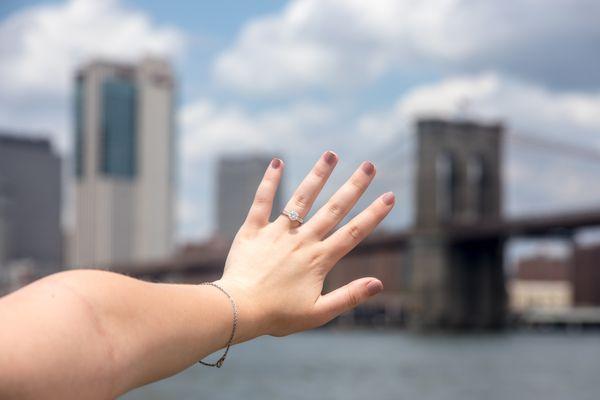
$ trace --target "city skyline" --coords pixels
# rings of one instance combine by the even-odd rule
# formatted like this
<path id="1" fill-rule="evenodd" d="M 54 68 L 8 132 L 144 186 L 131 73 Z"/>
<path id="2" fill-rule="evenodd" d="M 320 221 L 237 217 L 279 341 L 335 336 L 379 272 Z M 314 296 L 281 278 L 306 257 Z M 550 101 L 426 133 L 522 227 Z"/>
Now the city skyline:
<path id="1" fill-rule="evenodd" d="M 405 2 L 345 3 L 307 1 L 228 3 L 213 5 L 132 0 L 103 2 L 79 1 L 34 1 L 0 7 L 0 46 L 7 61 L 0 69 L 0 125 L 10 129 L 52 132 L 51 138 L 65 157 L 71 158 L 71 76 L 76 66 L 94 56 L 136 62 L 145 52 L 164 54 L 172 59 L 182 84 L 176 117 L 180 132 L 178 242 L 207 237 L 214 231 L 214 170 L 220 153 L 265 152 L 282 155 L 286 163 L 286 197 L 322 151 L 330 148 L 340 154 L 340 164 L 317 204 L 365 157 L 380 167 L 374 186 L 367 194 L 366 201 L 387 190 L 397 191 L 401 205 L 385 223 L 394 228 L 408 226 L 412 213 L 410 151 L 413 145 L 414 119 L 421 114 L 448 117 L 464 115 L 482 120 L 502 120 L 510 131 L 564 141 L 597 150 L 599 146 L 600 81 L 597 74 L 599 60 L 594 49 L 600 34 L 593 16 L 598 14 L 598 4 L 582 0 L 573 5 L 550 3 L 544 9 L 547 18 L 537 19 L 537 3 L 527 1 L 510 6 L 492 2 L 477 8 L 470 3 L 427 1 L 410 8 Z M 600 200 L 600 189 L 591 184 L 598 171 L 597 163 L 522 148 L 507 140 L 505 212 L 512 214 L 549 211 L 593 204 Z M 66 202 L 66 225 L 72 223 L 73 200 Z M 86 28 L 86 38 L 71 33 Z"/>
<path id="2" fill-rule="evenodd" d="M 215 398 L 421 398 L 425 399 L 510 398 L 557 400 L 598 396 L 597 371 L 600 366 L 600 184 L 600 1 L 596 0 L 373 0 L 218 0 L 0 0 L 0 288 L 6 368 L 10 372 L 0 391 L 40 397 L 119 396 L 129 399 L 200 397 Z"/>

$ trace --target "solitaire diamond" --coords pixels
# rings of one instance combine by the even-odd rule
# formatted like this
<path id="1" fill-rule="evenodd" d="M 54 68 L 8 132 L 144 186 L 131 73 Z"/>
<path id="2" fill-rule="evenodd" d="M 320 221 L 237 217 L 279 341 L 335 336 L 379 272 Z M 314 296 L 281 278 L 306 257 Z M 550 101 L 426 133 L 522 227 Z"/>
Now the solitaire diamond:
<path id="1" fill-rule="evenodd" d="M 287 216 L 291 221 L 293 221 L 297 222 L 301 224 L 305 221 L 303 219 L 296 210 L 283 210 L 282 213 L 283 214 Z"/>

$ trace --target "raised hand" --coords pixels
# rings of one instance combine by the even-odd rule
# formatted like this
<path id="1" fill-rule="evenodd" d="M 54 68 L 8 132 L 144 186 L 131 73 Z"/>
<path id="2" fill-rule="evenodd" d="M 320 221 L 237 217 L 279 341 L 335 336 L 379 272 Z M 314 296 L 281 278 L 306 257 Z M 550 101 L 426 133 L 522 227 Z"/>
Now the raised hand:
<path id="1" fill-rule="evenodd" d="M 378 197 L 372 204 L 335 232 L 329 234 L 353 207 L 372 181 L 376 173 L 376 167 L 370 162 L 363 162 L 345 183 L 311 219 L 302 224 L 282 214 L 273 222 L 269 222 L 274 198 L 285 165 L 280 159 L 273 159 L 263 177 L 246 220 L 235 237 L 227 259 L 224 273 L 219 283 L 232 293 L 238 304 L 240 321 L 240 330 L 236 341 L 241 341 L 265 334 L 281 336 L 323 325 L 340 314 L 355 307 L 383 289 L 382 283 L 377 278 L 367 277 L 356 280 L 327 294 L 322 294 L 324 279 L 337 262 L 367 236 L 385 217 L 393 207 L 395 199 L 393 193 L 389 192 Z M 284 209 L 296 211 L 302 219 L 306 216 L 338 161 L 337 155 L 329 150 L 323 154 L 296 190 Z"/>
<path id="2" fill-rule="evenodd" d="M 282 175 L 284 166 L 282 160 L 274 159 L 268 167 L 247 217 L 233 241 L 222 278 L 217 283 L 235 302 L 235 309 L 225 294 L 208 285 L 160 283 L 146 282 L 112 272 L 93 270 L 71 270 L 48 276 L 0 299 L 0 392 L 0 398 L 82 398 L 115 398 L 131 389 L 175 374 L 228 344 L 231 333 L 235 330 L 234 342 L 241 342 L 265 334 L 281 336 L 321 325 L 382 291 L 382 283 L 374 278 L 358 279 L 327 294 L 322 294 L 324 279 L 337 262 L 371 232 L 391 210 L 395 201 L 392 193 L 385 193 L 344 226 L 330 234 L 356 203 L 375 176 L 375 168 L 370 162 L 363 162 L 349 179 L 312 218 L 303 224 L 283 214 L 269 223 L 274 196 Z M 326 151 L 296 190 L 284 209 L 297 212 L 301 219 L 306 216 L 337 162 L 337 155 Z M 232 321 L 232 308 L 239 319 Z"/>

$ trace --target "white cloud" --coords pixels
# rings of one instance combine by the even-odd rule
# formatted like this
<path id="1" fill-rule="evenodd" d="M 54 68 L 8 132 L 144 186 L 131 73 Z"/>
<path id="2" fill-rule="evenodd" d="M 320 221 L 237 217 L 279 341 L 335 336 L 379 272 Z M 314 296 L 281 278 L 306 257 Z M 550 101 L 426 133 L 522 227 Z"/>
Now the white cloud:
<path id="1" fill-rule="evenodd" d="M 147 53 L 174 56 L 180 53 L 185 44 L 184 36 L 175 28 L 155 25 L 145 13 L 121 6 L 117 0 L 98 1 L 92 0 L 72 0 L 56 5 L 35 6 L 13 14 L 0 23 L 0 109 L 0 123 L 6 127 L 21 129 L 31 129 L 54 132 L 58 137 L 57 142 L 62 148 L 66 148 L 69 107 L 69 97 L 74 71 L 77 65 L 93 57 L 105 57 L 117 60 L 132 61 Z"/>
<path id="2" fill-rule="evenodd" d="M 181 172 L 182 202 L 180 217 L 180 239 L 189 240 L 209 237 L 213 230 L 215 205 L 212 196 L 214 189 L 215 161 L 223 154 L 259 153 L 268 156 L 278 156 L 283 158 L 286 163 L 286 174 L 283 185 L 284 193 L 287 193 L 287 182 L 297 182 L 306 172 L 306 168 L 328 147 L 325 143 L 329 138 L 321 133 L 335 125 L 336 112 L 326 105 L 304 101 L 299 101 L 292 104 L 268 109 L 264 111 L 253 112 L 238 105 L 219 104 L 209 99 L 200 99 L 183 107 L 179 114 L 179 124 L 181 131 L 180 153 L 183 170 Z M 190 214 L 190 204 L 203 208 L 199 214 Z"/>
<path id="3" fill-rule="evenodd" d="M 0 51 L 3 61 L 0 65 L 1 89 L 4 93 L 19 96 L 32 92 L 52 95 L 66 92 L 73 77 L 72 72 L 75 66 L 91 57 L 105 57 L 121 60 L 134 60 L 147 52 L 168 55 L 175 55 L 181 50 L 183 43 L 183 36 L 174 28 L 154 26 L 147 15 L 137 11 L 124 8 L 115 0 L 102 1 L 86 0 L 72 0 L 59 5 L 35 7 L 10 17 L 0 25 Z"/>
<path id="4" fill-rule="evenodd" d="M 524 135 L 541 139 L 569 143 L 576 149 L 581 148 L 600 153 L 600 91 L 594 93 L 576 92 L 554 92 L 533 84 L 509 79 L 493 73 L 484 73 L 479 75 L 456 77 L 414 88 L 400 98 L 390 110 L 362 115 L 356 123 L 359 136 L 371 138 L 383 148 L 391 148 L 397 141 L 399 135 L 408 138 L 416 119 L 421 117 L 460 118 L 466 117 L 481 121 L 502 121 L 512 135 L 507 136 L 508 149 L 506 170 L 507 198 L 507 209 L 508 213 L 537 212 L 591 205 L 600 201 L 600 186 L 595 185 L 595 177 L 600 169 L 597 161 L 591 163 L 582 158 L 580 151 L 571 152 L 566 148 L 562 151 L 552 143 L 545 147 L 530 146 L 525 142 L 517 140 L 515 135 Z"/>
<path id="5" fill-rule="evenodd" d="M 300 152 L 308 150 L 306 141 L 313 135 L 322 133 L 321 128 L 330 126 L 336 115 L 331 108 L 323 104 L 304 102 L 300 101 L 291 105 L 254 113 L 236 105 L 219 105 L 208 99 L 202 99 L 185 106 L 181 111 L 179 121 L 183 135 L 182 152 L 187 161 L 202 158 L 212 158 L 223 153 L 236 153 L 256 151 L 277 153 L 283 151 L 296 149 Z"/>
<path id="6" fill-rule="evenodd" d="M 453 77 L 438 82 L 415 87 L 397 100 L 391 110 L 363 115 L 358 122 L 359 131 L 364 135 L 371 135 L 386 140 L 408 129 L 417 117 L 425 117 L 429 116 L 446 118 L 467 117 L 490 122 L 502 121 L 507 123 L 512 130 L 523 133 L 568 140 L 582 144 L 600 147 L 600 91 L 594 93 L 578 92 L 555 92 L 531 83 L 506 78 L 494 73 L 489 72 L 481 74 Z"/>
<path id="7" fill-rule="evenodd" d="M 255 93 L 288 93 L 305 89 L 367 84 L 390 70 L 414 71 L 424 66 L 442 71 L 454 71 L 458 68 L 471 71 L 494 68 L 513 74 L 561 86 L 599 85 L 600 79 L 600 58 L 596 50 L 600 34 L 597 17 L 600 13 L 600 4 L 591 0 L 546 2 L 538 0 L 528 0 L 516 2 L 441 0 L 379 0 L 367 2 L 360 0 L 293 0 L 281 13 L 255 19 L 244 27 L 233 46 L 222 53 L 214 65 L 215 76 L 224 84 L 239 90 Z"/>
<path id="8" fill-rule="evenodd" d="M 239 106 L 218 104 L 205 99 L 186 106 L 180 116 L 183 138 L 184 164 L 190 178 L 185 181 L 191 186 L 199 181 L 199 175 L 208 173 L 206 163 L 200 169 L 198 161 L 213 160 L 219 153 L 230 152 L 264 151 L 282 155 L 288 164 L 286 179 L 295 187 L 322 151 L 330 147 L 341 155 L 341 162 L 317 204 L 326 199 L 363 159 L 371 159 L 378 167 L 378 174 L 367 196 L 356 206 L 359 211 L 374 195 L 393 189 L 401 199 L 401 204 L 385 222 L 392 228 L 410 222 L 413 196 L 411 160 L 414 123 L 420 117 L 456 118 L 467 117 L 482 121 L 503 121 L 511 132 L 570 142 L 577 145 L 600 149 L 600 93 L 554 92 L 533 84 L 511 79 L 490 72 L 476 75 L 459 76 L 416 87 L 399 97 L 391 108 L 375 112 L 359 113 L 317 103 L 304 102 L 259 112 L 252 112 Z M 600 199 L 600 189 L 591 188 L 600 166 L 591 166 L 580 160 L 561 156 L 546 149 L 524 148 L 508 138 L 508 155 L 506 167 L 507 211 L 511 214 L 533 211 L 539 212 L 588 205 Z M 209 192 L 207 185 L 196 191 Z M 205 223 L 203 231 L 210 231 Z"/>
<path id="9" fill-rule="evenodd" d="M 318 102 L 308 97 L 290 99 L 290 103 L 256 109 L 259 103 L 246 108 L 232 99 L 220 103 L 208 97 L 184 105 L 179 114 L 182 159 L 181 192 L 178 216 L 183 238 L 210 234 L 212 162 L 221 153 L 260 151 L 284 156 L 288 184 L 297 184 L 322 150 L 330 148 L 338 152 L 342 160 L 322 198 L 331 192 L 361 160 L 371 158 L 380 169 L 370 194 L 393 189 L 404 198 L 391 217 L 405 224 L 410 216 L 410 169 L 400 163 L 404 153 L 397 148 L 409 140 L 415 118 L 424 114 L 451 118 L 465 113 L 473 118 L 505 120 L 512 130 L 571 141 L 592 147 L 600 147 L 600 94 L 597 90 L 600 74 L 596 47 L 599 40 L 598 2 L 586 2 L 525 0 L 517 2 L 438 0 L 378 0 L 370 2 L 355 0 L 294 0 L 281 13 L 253 20 L 241 32 L 233 46 L 222 53 L 214 63 L 214 73 L 222 83 L 249 93 L 297 93 L 308 89 L 367 85 L 388 73 L 418 70 L 422 66 L 440 71 L 444 79 L 407 90 L 390 108 L 368 113 L 354 107 L 359 103 L 350 98 L 345 104 Z M 0 22 L 0 126 L 55 133 L 61 149 L 67 149 L 70 123 L 70 88 L 75 66 L 88 58 L 100 55 L 121 60 L 133 60 L 148 51 L 176 57 L 182 53 L 187 40 L 177 28 L 155 24 L 145 13 L 122 6 L 118 1 L 71 0 L 57 5 L 31 7 Z M 594 170 L 579 164 L 542 160 L 526 154 L 514 156 L 509 163 L 507 176 L 512 186 L 509 202 L 517 209 L 549 199 L 554 206 L 600 199 L 589 183 Z M 544 87 L 547 81 L 555 86 L 572 85 L 570 90 L 559 92 Z M 576 88 L 581 84 L 589 85 L 586 92 Z"/>
<path id="10" fill-rule="evenodd" d="M 467 117 L 482 121 L 501 121 L 506 123 L 509 131 L 544 138 L 551 138 L 600 149 L 600 111 L 600 93 L 568 93 L 554 92 L 533 84 L 511 79 L 490 72 L 476 75 L 459 76 L 416 87 L 399 97 L 390 109 L 352 116 L 352 112 L 337 110 L 310 103 L 256 113 L 234 106 L 219 106 L 206 99 L 184 108 L 181 117 L 184 139 L 183 150 L 187 160 L 186 165 L 194 166 L 193 160 L 212 157 L 221 152 L 260 150 L 277 152 L 281 150 L 294 166 L 293 182 L 297 184 L 322 149 L 331 148 L 342 154 L 342 163 L 322 197 L 326 198 L 345 179 L 361 160 L 370 159 L 378 165 L 378 176 L 370 191 L 377 193 L 393 189 L 400 195 L 403 205 L 389 219 L 393 226 L 409 222 L 412 197 L 412 172 L 410 161 L 415 120 L 422 117 L 456 118 Z M 600 190 L 582 190 L 592 182 L 590 167 L 543 149 L 522 148 L 508 138 L 509 156 L 507 160 L 507 209 L 509 213 L 546 210 L 588 204 L 600 198 Z M 318 133 L 325 133 L 328 138 L 318 137 Z M 566 183 L 557 186 L 557 179 Z M 357 209 L 367 204 L 361 201 Z"/>

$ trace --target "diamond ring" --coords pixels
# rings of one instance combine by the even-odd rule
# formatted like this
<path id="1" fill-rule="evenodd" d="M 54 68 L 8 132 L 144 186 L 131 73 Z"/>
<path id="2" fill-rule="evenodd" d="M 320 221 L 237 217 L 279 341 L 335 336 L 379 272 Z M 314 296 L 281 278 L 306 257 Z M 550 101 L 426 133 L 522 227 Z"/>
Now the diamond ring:
<path id="1" fill-rule="evenodd" d="M 282 214 L 287 216 L 291 221 L 296 221 L 300 223 L 301 225 L 304 221 L 305 220 L 301 217 L 300 216 L 297 211 L 293 210 L 289 211 L 290 210 L 284 210 L 283 209 Z"/>

